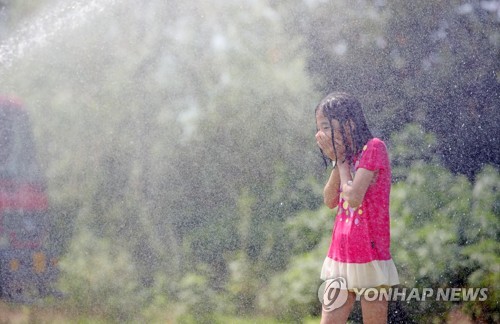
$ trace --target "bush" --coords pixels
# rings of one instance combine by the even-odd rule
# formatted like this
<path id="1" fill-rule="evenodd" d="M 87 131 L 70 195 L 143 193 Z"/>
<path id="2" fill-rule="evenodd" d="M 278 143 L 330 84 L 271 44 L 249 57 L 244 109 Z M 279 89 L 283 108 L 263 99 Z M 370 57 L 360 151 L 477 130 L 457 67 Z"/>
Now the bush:
<path id="1" fill-rule="evenodd" d="M 178 319 L 179 323 L 213 323 L 215 320 L 215 313 L 217 305 L 216 295 L 208 283 L 207 277 L 193 272 L 194 273 L 187 273 L 180 282 L 178 296 L 180 302 L 183 309 L 183 313 Z"/>
<path id="2" fill-rule="evenodd" d="M 313 251 L 295 256 L 292 260 L 288 268 L 283 272 L 274 276 L 267 287 L 258 295 L 258 308 L 265 314 L 271 315 L 287 322 L 302 322 L 302 319 L 311 314 L 316 315 L 320 315 L 321 305 L 318 296 L 318 290 L 322 282 L 319 277 L 321 269 L 328 247 L 330 240 L 330 236 L 324 236 L 322 240 Z"/>
<path id="3" fill-rule="evenodd" d="M 68 253 L 60 263 L 62 275 L 59 284 L 63 292 L 68 294 L 67 304 L 75 313 L 94 314 L 102 315 L 107 318 L 120 321 L 133 320 L 144 305 L 146 298 L 145 292 L 139 285 L 137 274 L 129 254 L 119 246 L 112 244 L 110 240 L 96 237 L 87 228 L 82 228 L 73 240 Z"/>
<path id="4" fill-rule="evenodd" d="M 496 187 L 499 182 L 498 170 L 488 167 L 483 170 L 473 187 L 465 177 L 453 175 L 446 169 L 435 164 L 425 164 L 417 161 L 410 169 L 405 181 L 394 184 L 391 197 L 391 214 L 392 252 L 403 286 L 422 288 L 489 288 L 490 295 L 486 302 L 476 301 L 456 302 L 461 308 L 465 303 L 467 312 L 474 318 L 490 320 L 498 318 L 498 309 L 494 310 L 497 298 L 496 293 L 500 261 L 498 257 L 500 250 L 498 223 L 498 191 Z M 453 306 L 452 302 L 428 301 L 409 304 L 414 316 L 423 321 L 441 321 Z"/>

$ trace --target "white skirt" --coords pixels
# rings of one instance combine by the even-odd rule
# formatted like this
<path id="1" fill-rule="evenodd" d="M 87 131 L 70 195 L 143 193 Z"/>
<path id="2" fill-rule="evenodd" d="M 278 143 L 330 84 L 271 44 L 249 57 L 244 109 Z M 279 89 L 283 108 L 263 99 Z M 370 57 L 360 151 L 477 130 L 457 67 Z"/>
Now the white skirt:
<path id="1" fill-rule="evenodd" d="M 359 288 L 372 288 L 380 286 L 393 286 L 399 284 L 399 277 L 394 263 L 392 259 L 386 260 L 376 260 L 365 263 L 345 263 L 336 261 L 328 257 L 326 257 L 322 267 L 320 279 L 324 280 L 342 277 L 346 279 L 348 289 Z"/>

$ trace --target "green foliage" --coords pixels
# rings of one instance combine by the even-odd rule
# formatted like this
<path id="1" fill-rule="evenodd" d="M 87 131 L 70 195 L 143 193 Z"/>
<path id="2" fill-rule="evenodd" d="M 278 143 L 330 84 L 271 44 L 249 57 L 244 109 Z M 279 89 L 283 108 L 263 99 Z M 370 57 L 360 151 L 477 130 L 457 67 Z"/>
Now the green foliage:
<path id="1" fill-rule="evenodd" d="M 74 239 L 67 255 L 59 264 L 63 274 L 60 283 L 61 290 L 71 298 L 66 300 L 68 308 L 77 313 L 101 314 L 110 319 L 133 320 L 144 305 L 147 292 L 142 289 L 134 265 L 128 252 L 107 239 L 99 239 L 86 229 L 82 228 Z"/>
<path id="2" fill-rule="evenodd" d="M 310 314 L 319 314 L 320 304 L 318 297 L 318 290 L 321 283 L 319 279 L 319 274 L 324 258 L 327 247 L 328 240 L 323 240 L 322 244 L 312 252 L 306 253 L 296 256 L 284 272 L 274 277 L 266 288 L 259 295 L 259 309 L 266 314 L 270 314 L 280 319 L 290 322 L 301 322 L 303 318 Z"/>
<path id="3" fill-rule="evenodd" d="M 263 284 L 259 279 L 261 272 L 259 268 L 260 264 L 251 262 L 248 256 L 243 251 L 231 260 L 228 265 L 229 271 L 229 279 L 227 283 L 225 291 L 223 293 L 226 303 L 224 309 L 225 313 L 243 315 L 255 314 L 256 306 L 256 296 L 262 288 Z"/>
<path id="4" fill-rule="evenodd" d="M 473 202 L 472 207 L 472 214 L 474 215 L 474 219 L 468 239 L 474 243 L 483 238 L 490 238 L 499 241 L 500 239 L 500 225 L 498 221 L 500 214 L 500 190 L 499 186 L 500 182 L 500 176 L 497 168 L 490 166 L 485 166 L 481 173 L 478 176 L 475 181 L 472 193 Z"/>
<path id="5" fill-rule="evenodd" d="M 500 214 L 500 192 L 499 188 L 500 178 L 499 170 L 487 165 L 478 176 L 475 182 L 472 193 L 473 201 L 471 213 L 474 219 L 471 223 L 470 229 L 467 233 L 467 246 L 460 252 L 472 262 L 472 267 L 473 271 L 467 279 L 467 284 L 473 287 L 488 287 L 488 299 L 483 303 L 476 303 L 470 302 L 466 303 L 466 309 L 476 320 L 496 322 L 500 321 L 500 309 L 498 303 L 499 298 L 500 270 L 500 226 L 499 222 Z"/>
<path id="6" fill-rule="evenodd" d="M 180 301 L 185 308 L 186 311 L 184 315 L 178 318 L 179 323 L 214 323 L 214 313 L 216 306 L 215 294 L 208 284 L 207 279 L 205 276 L 193 273 L 189 273 L 184 276 L 179 285 L 179 290 L 178 297 Z"/>
<path id="7" fill-rule="evenodd" d="M 171 298 L 173 294 L 169 277 L 164 273 L 158 273 L 154 281 L 155 285 L 148 290 L 149 297 L 147 300 L 145 307 L 143 307 L 140 314 L 137 318 L 143 322 L 151 323 L 162 322 L 162 323 L 173 322 L 175 318 L 178 314 L 176 314 Z"/>
<path id="8" fill-rule="evenodd" d="M 391 162 L 392 174 L 393 182 L 397 182 L 406 179 L 408 172 L 411 166 L 418 161 L 427 163 L 439 161 L 436 155 L 437 144 L 435 136 L 431 133 L 426 132 L 420 125 L 413 123 L 409 123 L 400 131 L 393 134 L 390 139 L 389 144 L 389 150 Z"/>
<path id="9" fill-rule="evenodd" d="M 491 194 L 496 195 L 496 190 L 490 187 L 486 189 L 483 196 L 474 195 L 484 184 L 484 179 L 498 178 L 498 171 L 489 167 L 481 173 L 473 189 L 468 180 L 460 176 L 454 176 L 442 167 L 430 164 L 415 163 L 405 181 L 395 184 L 392 191 L 391 204 L 392 227 L 391 228 L 393 257 L 398 267 L 402 284 L 411 287 L 487 287 L 490 292 L 488 302 L 472 301 L 466 303 L 473 317 L 490 320 L 497 318 L 493 310 L 496 304 L 496 289 L 499 263 L 498 254 L 500 246 L 498 242 L 498 217 L 492 217 L 491 212 L 495 207 L 496 201 L 491 198 Z M 452 307 L 451 303 L 430 301 L 412 304 L 413 312 L 423 319 L 440 318 Z M 474 209 L 478 205 L 484 206 L 485 212 Z M 482 205 L 485 200 L 491 205 Z"/>
<path id="10" fill-rule="evenodd" d="M 309 314 L 318 314 L 320 305 L 317 295 L 317 292 L 321 282 L 319 278 L 320 271 L 330 242 L 334 212 L 325 206 L 316 211 L 306 211 L 298 214 L 294 217 L 287 220 L 286 228 L 290 244 L 289 249 L 294 256 L 284 271 L 272 277 L 268 284 L 260 292 L 258 296 L 258 306 L 261 311 L 286 321 L 300 322 Z"/>
<path id="11" fill-rule="evenodd" d="M 335 214 L 336 209 L 332 211 L 327 206 L 315 211 L 305 211 L 288 220 L 286 227 L 290 242 L 291 242 L 290 251 L 293 255 L 299 255 L 310 251 L 316 248 L 325 237 L 331 236 L 331 225 L 333 225 L 333 221 L 332 219 Z"/>

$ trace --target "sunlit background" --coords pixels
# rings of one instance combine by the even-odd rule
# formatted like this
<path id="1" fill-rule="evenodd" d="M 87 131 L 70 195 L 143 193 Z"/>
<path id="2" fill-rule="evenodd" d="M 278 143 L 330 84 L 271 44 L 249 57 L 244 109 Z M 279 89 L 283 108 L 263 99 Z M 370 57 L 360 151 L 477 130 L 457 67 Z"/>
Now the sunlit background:
<path id="1" fill-rule="evenodd" d="M 328 175 L 315 142 L 314 106 L 331 90 L 348 90 L 361 100 L 372 132 L 388 144 L 393 170 L 391 202 L 392 255 L 404 287 L 488 287 L 487 301 L 411 302 L 392 305 L 392 322 L 500 322 L 498 289 L 500 284 L 500 113 L 500 1 L 451 0 L 390 1 L 250 0 L 142 0 L 0 0 L 0 94 L 22 104 L 30 119 L 37 159 L 48 199 L 44 246 L 57 261 L 59 272 L 50 287 L 58 293 L 24 303 L 0 301 L 0 320 L 139 322 L 318 322 L 321 306 L 317 297 L 320 269 L 330 241 L 334 212 L 322 205 L 322 189 Z M 350 318 L 353 323 L 362 322 L 358 305 Z"/>

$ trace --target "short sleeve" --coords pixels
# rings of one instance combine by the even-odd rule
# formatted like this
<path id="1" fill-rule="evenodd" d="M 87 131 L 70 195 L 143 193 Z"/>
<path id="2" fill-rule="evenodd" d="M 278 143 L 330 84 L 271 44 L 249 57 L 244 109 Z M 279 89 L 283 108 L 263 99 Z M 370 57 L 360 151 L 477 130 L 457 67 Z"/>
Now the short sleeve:
<path id="1" fill-rule="evenodd" d="M 363 168 L 372 171 L 383 169 L 387 169 L 389 166 L 389 160 L 386 146 L 384 142 L 378 138 L 374 138 L 367 143 L 363 149 L 362 155 L 359 163 L 358 168 Z"/>

